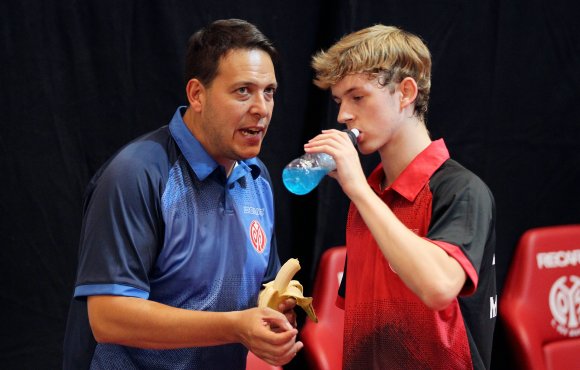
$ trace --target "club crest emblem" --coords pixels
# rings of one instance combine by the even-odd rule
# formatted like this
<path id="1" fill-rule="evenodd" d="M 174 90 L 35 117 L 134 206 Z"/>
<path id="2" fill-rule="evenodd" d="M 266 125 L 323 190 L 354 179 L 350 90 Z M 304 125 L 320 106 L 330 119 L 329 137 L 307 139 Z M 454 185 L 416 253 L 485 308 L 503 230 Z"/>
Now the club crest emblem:
<path id="1" fill-rule="evenodd" d="M 576 337 L 580 336 L 580 277 L 572 275 L 573 276 L 562 276 L 554 283 L 550 291 L 549 298 L 549 306 L 553 316 L 552 325 L 560 334 L 571 337 Z"/>
<path id="2" fill-rule="evenodd" d="M 259 253 L 263 253 L 267 242 L 266 235 L 260 224 L 257 220 L 253 220 L 250 225 L 249 231 L 250 235 L 250 239 L 253 247 Z"/>

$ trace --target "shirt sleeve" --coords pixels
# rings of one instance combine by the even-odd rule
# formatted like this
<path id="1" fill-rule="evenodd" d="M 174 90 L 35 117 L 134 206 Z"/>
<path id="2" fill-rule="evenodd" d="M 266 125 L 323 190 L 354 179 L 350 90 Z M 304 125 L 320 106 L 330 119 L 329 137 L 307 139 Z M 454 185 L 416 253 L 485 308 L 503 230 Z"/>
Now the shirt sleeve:
<path id="1" fill-rule="evenodd" d="M 85 198 L 84 213 L 80 244 L 79 261 L 75 291 L 75 297 L 85 297 L 91 295 L 118 295 L 148 298 L 149 292 L 149 274 L 152 269 L 162 241 L 163 226 L 160 208 L 161 181 L 159 172 L 146 167 L 146 158 L 135 153 L 136 148 L 130 146 L 121 152 L 98 172 L 89 185 Z"/>
<path id="2" fill-rule="evenodd" d="M 339 285 L 337 297 L 336 298 L 335 305 L 339 308 L 344 310 L 345 308 L 346 285 L 347 264 L 348 256 L 346 256 L 344 264 L 343 274 Z"/>
<path id="3" fill-rule="evenodd" d="M 432 216 L 427 238 L 442 248 L 460 263 L 468 276 L 469 280 L 462 294 L 468 294 L 476 289 L 478 282 L 478 278 L 486 246 L 490 243 L 493 232 L 494 199 L 491 193 L 481 179 L 452 160 L 445 168 L 441 169 L 433 175 L 430 184 L 433 195 Z"/>

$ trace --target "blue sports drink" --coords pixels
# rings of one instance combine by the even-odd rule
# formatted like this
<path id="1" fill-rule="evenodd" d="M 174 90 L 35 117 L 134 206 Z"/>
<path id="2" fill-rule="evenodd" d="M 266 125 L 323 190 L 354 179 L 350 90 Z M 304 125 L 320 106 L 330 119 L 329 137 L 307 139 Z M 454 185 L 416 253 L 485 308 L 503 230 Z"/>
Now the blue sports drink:
<path id="1" fill-rule="evenodd" d="M 336 169 L 336 164 L 331 156 L 325 153 L 307 153 L 293 160 L 284 169 L 282 175 L 283 182 L 286 188 L 292 193 L 298 195 L 303 195 L 309 193 L 317 186 L 327 173 Z M 351 130 L 345 130 L 348 134 L 354 146 L 356 146 L 359 132 L 356 128 Z"/>
<path id="2" fill-rule="evenodd" d="M 304 168 L 297 167 L 293 168 L 286 168 L 283 170 L 282 177 L 285 187 L 292 193 L 298 195 L 305 195 L 314 189 L 328 172 L 328 169 L 322 167 L 314 168 Z"/>

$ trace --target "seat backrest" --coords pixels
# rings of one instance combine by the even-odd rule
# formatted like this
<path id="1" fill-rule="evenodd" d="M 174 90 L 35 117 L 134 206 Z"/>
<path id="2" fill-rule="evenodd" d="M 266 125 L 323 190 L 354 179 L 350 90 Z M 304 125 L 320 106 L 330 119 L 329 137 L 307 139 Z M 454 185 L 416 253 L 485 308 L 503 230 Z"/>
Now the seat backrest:
<path id="1" fill-rule="evenodd" d="M 248 353 L 246 365 L 246 370 L 282 370 L 283 368 L 279 366 L 271 365 L 259 358 L 251 352 L 249 351 Z"/>
<path id="2" fill-rule="evenodd" d="M 344 312 L 335 305 L 338 289 L 343 273 L 346 254 L 346 246 L 328 248 L 321 257 L 316 275 L 312 294 L 315 311 L 319 320 L 318 324 L 307 319 L 301 330 L 301 339 L 304 344 L 304 351 L 305 357 L 311 369 L 318 370 L 333 370 L 342 369 Z"/>
<path id="3" fill-rule="evenodd" d="M 568 225 L 538 228 L 529 230 L 522 235 L 518 244 L 508 272 L 502 295 L 499 300 L 499 314 L 504 323 L 508 340 L 513 347 L 517 362 L 525 369 L 544 369 L 548 370 L 580 368 L 580 360 L 570 362 L 571 358 L 576 359 L 580 350 L 580 225 Z"/>

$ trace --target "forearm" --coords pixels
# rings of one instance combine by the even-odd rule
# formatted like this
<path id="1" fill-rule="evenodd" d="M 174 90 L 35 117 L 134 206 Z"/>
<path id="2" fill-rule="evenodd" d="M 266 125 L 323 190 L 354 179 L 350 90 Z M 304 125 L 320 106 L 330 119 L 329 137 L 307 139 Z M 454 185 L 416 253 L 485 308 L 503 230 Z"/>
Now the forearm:
<path id="1" fill-rule="evenodd" d="M 437 310 L 446 307 L 459 293 L 465 282 L 466 275 L 459 263 L 440 248 L 409 230 L 396 216 L 384 202 L 368 187 L 360 188 L 351 199 L 356 206 L 361 216 L 371 232 L 384 256 L 406 285 L 428 306 Z"/>
<path id="2" fill-rule="evenodd" d="M 209 312 L 185 310 L 138 298 L 111 296 L 94 296 L 88 298 L 88 305 L 90 324 L 97 342 L 122 344 L 128 346 L 152 349 L 167 349 L 200 346 L 208 346 L 238 342 L 236 326 L 236 316 L 239 312 Z"/>

